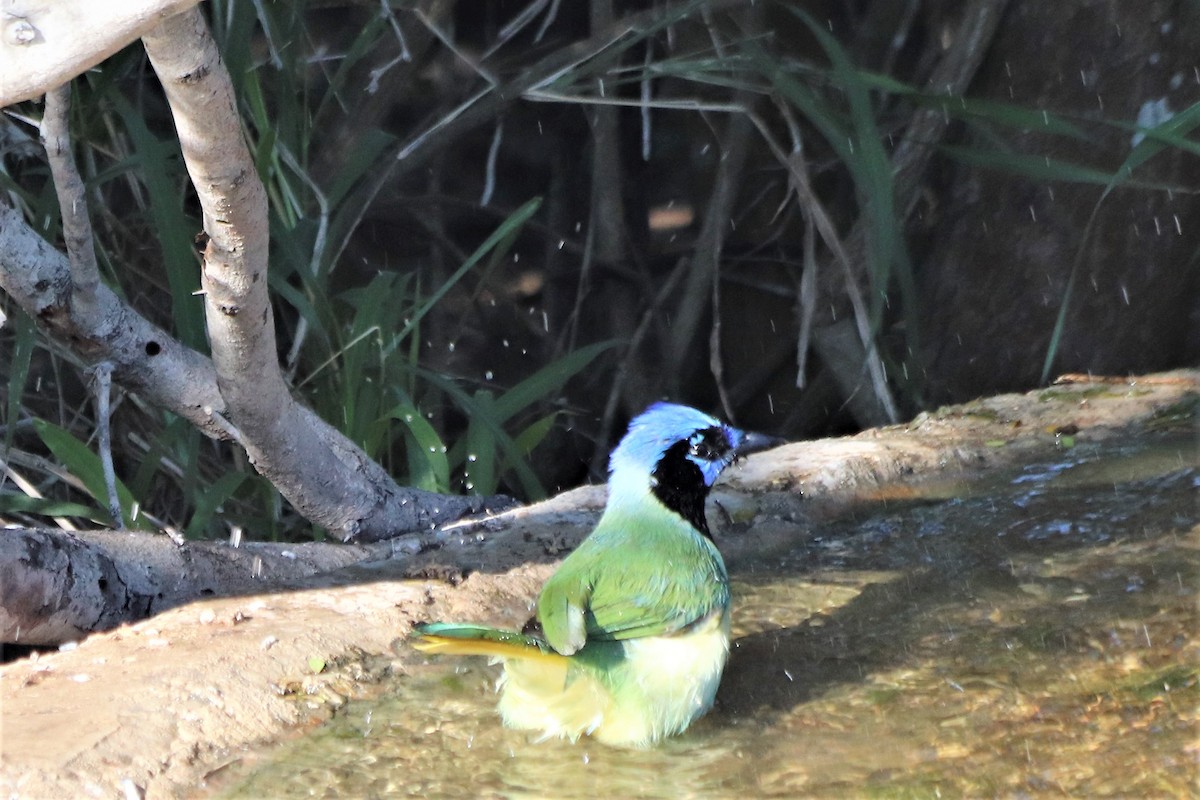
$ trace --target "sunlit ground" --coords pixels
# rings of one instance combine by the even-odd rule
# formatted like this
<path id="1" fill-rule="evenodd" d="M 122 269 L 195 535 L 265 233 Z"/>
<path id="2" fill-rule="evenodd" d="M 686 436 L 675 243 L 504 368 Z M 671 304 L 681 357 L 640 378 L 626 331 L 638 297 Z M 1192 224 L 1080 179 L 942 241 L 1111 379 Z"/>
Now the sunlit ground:
<path id="1" fill-rule="evenodd" d="M 715 711 L 683 735 L 649 751 L 615 750 L 596 743 L 531 742 L 525 734 L 502 729 L 494 710 L 493 684 L 499 669 L 479 660 L 442 660 L 397 679 L 377 701 L 351 703 L 333 723 L 230 767 L 219 781 L 229 797 L 889 797 L 1184 797 L 1196 788 L 1200 661 L 1196 590 L 1200 582 L 1200 460 L 1194 438 L 1177 436 L 1106 449 L 1073 448 L 1056 463 L 1039 464 L 984 484 L 931 488 L 926 498 L 876 505 L 816 530 L 797 526 L 795 546 L 735 568 L 735 644 Z"/>

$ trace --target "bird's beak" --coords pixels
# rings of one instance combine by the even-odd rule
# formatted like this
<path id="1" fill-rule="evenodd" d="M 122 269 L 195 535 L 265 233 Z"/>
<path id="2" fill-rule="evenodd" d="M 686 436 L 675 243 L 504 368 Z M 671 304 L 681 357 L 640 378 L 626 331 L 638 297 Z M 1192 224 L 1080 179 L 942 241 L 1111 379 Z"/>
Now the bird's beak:
<path id="1" fill-rule="evenodd" d="M 744 438 L 735 451 L 736 457 L 743 457 L 750 454 L 767 450 L 787 443 L 787 439 L 753 432 L 746 432 Z"/>

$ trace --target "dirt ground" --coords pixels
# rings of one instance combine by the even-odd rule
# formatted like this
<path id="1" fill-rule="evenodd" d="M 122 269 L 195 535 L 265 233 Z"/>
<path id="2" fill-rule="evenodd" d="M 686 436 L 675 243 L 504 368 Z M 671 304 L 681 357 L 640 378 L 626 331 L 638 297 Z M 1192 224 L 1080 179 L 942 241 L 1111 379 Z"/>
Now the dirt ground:
<path id="1" fill-rule="evenodd" d="M 206 776 L 237 759 L 241 751 L 327 719 L 348 698 L 422 657 L 402 644 L 414 621 L 455 618 L 520 626 L 528 616 L 538 590 L 559 559 L 586 534 L 602 510 L 603 487 L 587 487 L 489 520 L 456 526 L 423 551 L 302 580 L 290 591 L 198 602 L 0 667 L 0 792 L 15 798 L 104 797 L 166 798 L 202 794 Z M 778 536 L 801 536 L 821 521 L 864 499 L 903 495 L 916 482 L 982 472 L 1047 456 L 1059 448 L 1157 426 L 1195 425 L 1200 371 L 1188 370 L 1129 379 L 1070 382 L 1022 395 L 1003 395 L 924 414 L 909 423 L 839 439 L 791 444 L 753 457 L 726 473 L 709 508 L 718 541 L 734 573 L 739 556 Z"/>

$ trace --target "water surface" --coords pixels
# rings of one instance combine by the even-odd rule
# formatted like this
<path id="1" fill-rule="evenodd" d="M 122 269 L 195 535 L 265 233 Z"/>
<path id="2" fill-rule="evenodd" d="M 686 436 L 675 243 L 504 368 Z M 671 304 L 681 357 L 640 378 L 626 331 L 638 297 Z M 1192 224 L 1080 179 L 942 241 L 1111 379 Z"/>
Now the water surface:
<path id="1" fill-rule="evenodd" d="M 930 487 L 913 499 L 868 504 L 816 529 L 801 524 L 754 556 L 731 562 L 735 596 L 734 646 L 714 711 L 682 735 L 651 751 L 618 750 L 589 741 L 532 743 L 527 735 L 500 727 L 492 688 L 499 670 L 480 659 L 440 659 L 395 680 L 377 700 L 352 702 L 331 724 L 247 759 L 222 780 L 224 797 L 430 797 L 597 798 L 1105 796 L 1183 797 L 1195 792 L 1200 665 L 1196 590 L 1200 582 L 1200 458 L 1195 437 L 1175 435 L 1116 445 L 1064 449 L 1060 458 L 977 483 Z"/>

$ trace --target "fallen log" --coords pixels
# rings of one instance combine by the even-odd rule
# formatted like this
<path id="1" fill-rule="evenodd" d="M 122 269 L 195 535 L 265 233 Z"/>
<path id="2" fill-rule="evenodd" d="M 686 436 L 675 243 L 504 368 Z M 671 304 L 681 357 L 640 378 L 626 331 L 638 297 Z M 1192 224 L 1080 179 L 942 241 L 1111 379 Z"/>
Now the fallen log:
<path id="1" fill-rule="evenodd" d="M 177 544 L 166 535 L 117 531 L 70 532 L 50 529 L 11 529 L 0 532 L 0 642 L 54 646 L 130 621 L 134 621 L 199 598 L 265 593 L 314 574 L 389 556 L 394 548 L 388 542 L 369 545 L 252 543 L 236 547 L 224 542 L 199 541 Z"/>
<path id="2" fill-rule="evenodd" d="M 555 549 L 569 550 L 584 533 L 603 503 L 602 486 L 565 494 L 537 506 L 451 523 L 425 533 L 372 544 L 305 543 L 299 544 L 251 542 L 235 547 L 225 542 L 186 542 L 178 544 L 166 535 L 115 531 L 68 532 L 48 529 L 0 530 L 0 642 L 56 646 L 199 599 L 268 593 L 296 587 L 317 575 L 364 562 L 403 561 L 417 577 L 430 559 L 471 539 L 481 546 L 458 553 L 455 560 L 467 571 L 487 569 L 496 563 L 486 534 L 505 529 L 516 519 L 554 509 L 588 510 Z M 1026 394 L 987 398 L 921 415 L 905 425 L 867 431 L 854 437 L 796 444 L 751 460 L 728 474 L 714 494 L 715 504 L 733 519 L 764 512 L 781 518 L 811 517 L 827 504 L 837 508 L 856 497 L 871 497 L 883 487 L 896 487 L 906 481 L 979 469 L 1029 459 L 1056 447 L 1059 437 L 1100 439 L 1189 403 L 1200 389 L 1200 373 L 1192 369 L 1131 379 L 1067 376 L 1060 385 Z M 727 562 L 738 559 L 738 544 L 732 543 L 726 551 Z"/>

